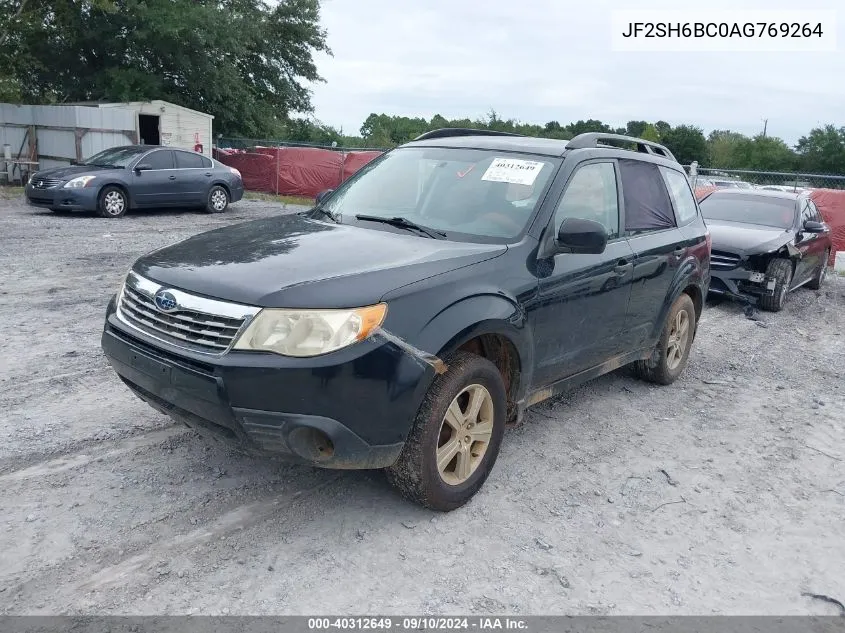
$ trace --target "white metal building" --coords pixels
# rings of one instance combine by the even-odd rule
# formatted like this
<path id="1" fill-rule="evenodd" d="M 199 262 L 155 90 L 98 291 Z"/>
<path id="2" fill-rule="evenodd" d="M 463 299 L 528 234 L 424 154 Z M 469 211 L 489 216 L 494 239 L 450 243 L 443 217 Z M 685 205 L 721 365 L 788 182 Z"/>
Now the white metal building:
<path id="1" fill-rule="evenodd" d="M 96 104 L 100 109 L 116 108 L 133 110 L 136 114 L 138 136 L 139 142 L 144 144 L 173 146 L 196 151 L 198 146 L 202 146 L 201 152 L 210 156 L 212 147 L 212 115 L 160 100 L 154 100 L 147 102 L 136 102 L 105 104 Z"/>
<path id="2" fill-rule="evenodd" d="M 160 100 L 147 102 L 113 103 L 82 103 L 50 106 L 34 105 L 0 104 L 0 180 L 21 179 L 24 175 L 40 169 L 68 165 L 73 160 L 82 160 L 110 147 L 138 143 L 173 146 L 198 151 L 210 157 L 212 148 L 212 124 L 213 116 Z"/>

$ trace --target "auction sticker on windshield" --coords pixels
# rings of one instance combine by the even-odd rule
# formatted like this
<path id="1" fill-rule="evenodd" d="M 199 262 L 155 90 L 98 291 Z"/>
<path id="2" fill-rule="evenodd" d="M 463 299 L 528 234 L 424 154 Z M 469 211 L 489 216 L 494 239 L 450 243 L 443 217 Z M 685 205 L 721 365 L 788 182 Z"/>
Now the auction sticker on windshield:
<path id="1" fill-rule="evenodd" d="M 544 165 L 542 162 L 507 158 L 501 158 L 497 157 L 492 162 L 483 175 L 481 180 L 524 185 L 533 185 L 536 179 Z"/>

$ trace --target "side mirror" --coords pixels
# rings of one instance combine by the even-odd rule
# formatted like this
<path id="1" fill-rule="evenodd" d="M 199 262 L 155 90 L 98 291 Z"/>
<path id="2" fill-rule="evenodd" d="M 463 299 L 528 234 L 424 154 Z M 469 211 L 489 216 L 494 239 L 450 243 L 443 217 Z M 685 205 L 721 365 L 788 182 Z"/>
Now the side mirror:
<path id="1" fill-rule="evenodd" d="M 322 191 L 317 195 L 315 199 L 316 205 L 320 205 L 322 202 L 324 200 L 334 192 L 334 189 L 329 189 Z"/>
<path id="2" fill-rule="evenodd" d="M 824 223 L 810 220 L 806 220 L 803 225 L 803 230 L 808 233 L 824 233 L 826 228 Z"/>
<path id="3" fill-rule="evenodd" d="M 603 225 L 595 221 L 576 218 L 566 218 L 562 223 L 556 239 L 556 250 L 563 253 L 584 254 L 600 254 L 604 252 L 607 242 L 607 231 Z"/>
<path id="4" fill-rule="evenodd" d="M 152 169 L 151 165 L 146 163 L 142 163 L 135 166 L 135 171 L 138 172 L 144 171 Z"/>

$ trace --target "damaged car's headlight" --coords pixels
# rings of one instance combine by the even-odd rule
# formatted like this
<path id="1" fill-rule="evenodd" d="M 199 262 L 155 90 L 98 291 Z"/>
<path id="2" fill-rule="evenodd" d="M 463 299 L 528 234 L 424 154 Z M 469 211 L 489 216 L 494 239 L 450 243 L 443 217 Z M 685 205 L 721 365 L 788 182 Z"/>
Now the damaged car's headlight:
<path id="1" fill-rule="evenodd" d="M 281 355 L 297 357 L 307 357 L 325 354 L 348 346 L 367 337 L 383 323 L 387 310 L 387 304 L 377 305 L 353 309 L 331 310 L 268 309 L 260 311 L 234 344 L 234 349 L 245 350 L 270 351 Z"/>

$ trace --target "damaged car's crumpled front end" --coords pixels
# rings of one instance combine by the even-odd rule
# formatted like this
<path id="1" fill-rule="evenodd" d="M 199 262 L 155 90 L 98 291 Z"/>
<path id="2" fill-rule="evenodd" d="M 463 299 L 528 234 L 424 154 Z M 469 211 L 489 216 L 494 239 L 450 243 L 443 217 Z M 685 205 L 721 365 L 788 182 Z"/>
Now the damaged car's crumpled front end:
<path id="1" fill-rule="evenodd" d="M 772 245 L 768 244 L 755 249 L 751 252 L 741 251 L 715 250 L 711 251 L 711 283 L 709 291 L 714 294 L 726 295 L 735 298 L 756 301 L 762 296 L 771 296 L 775 291 L 777 280 L 766 276 L 767 267 L 772 258 L 799 258 L 802 253 L 789 242 L 790 234 L 782 233 L 785 244 Z"/>

